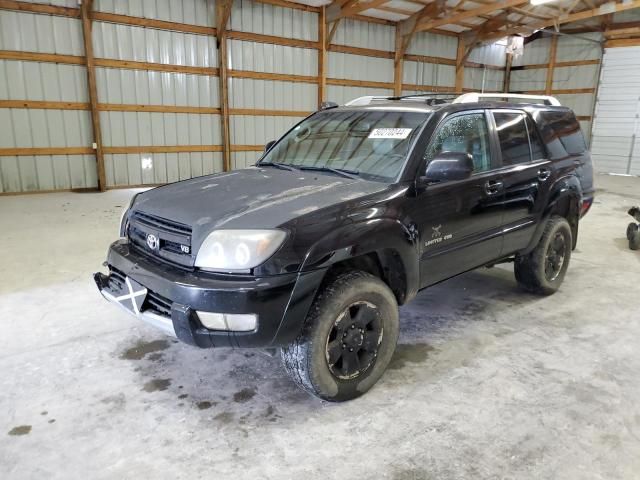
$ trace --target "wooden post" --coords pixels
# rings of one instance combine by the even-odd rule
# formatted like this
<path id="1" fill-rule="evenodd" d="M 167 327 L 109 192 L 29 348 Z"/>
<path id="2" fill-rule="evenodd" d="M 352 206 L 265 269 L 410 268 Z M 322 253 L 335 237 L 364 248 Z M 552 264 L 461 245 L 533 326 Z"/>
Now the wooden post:
<path id="1" fill-rule="evenodd" d="M 229 119 L 228 84 L 229 76 L 227 62 L 228 55 L 227 46 L 227 25 L 231 11 L 232 0 L 218 0 L 216 3 L 216 29 L 218 52 L 218 64 L 220 95 L 221 119 L 222 150 L 223 158 L 223 171 L 227 171 L 231 170 L 231 149 Z"/>
<path id="2" fill-rule="evenodd" d="M 326 71 L 327 49 L 327 38 L 326 7 L 322 6 L 318 15 L 318 39 L 320 47 L 317 53 L 318 57 L 318 107 L 320 107 L 326 98 Z"/>
<path id="3" fill-rule="evenodd" d="M 458 44 L 456 60 L 456 68 L 455 91 L 457 93 L 462 93 L 464 85 L 464 65 L 466 54 L 466 44 L 465 40 L 462 36 L 458 36 Z"/>
<path id="4" fill-rule="evenodd" d="M 549 61 L 547 69 L 546 85 L 545 92 L 548 96 L 552 93 L 553 89 L 553 79 L 557 53 L 558 35 L 553 35 L 551 39 L 550 51 L 549 56 Z"/>
<path id="5" fill-rule="evenodd" d="M 511 72 L 513 60 L 513 53 L 506 53 L 506 64 L 504 76 L 503 91 L 504 93 L 508 93 L 510 90 L 510 84 Z"/>
<path id="6" fill-rule="evenodd" d="M 83 0 L 81 6 L 81 17 L 83 32 L 83 39 L 85 54 L 85 62 L 87 73 L 90 113 L 91 113 L 93 136 L 94 141 L 98 181 L 98 187 L 101 192 L 107 190 L 104 157 L 101 134 L 100 119 L 98 108 L 98 103 L 95 70 L 94 56 L 92 42 L 92 22 L 90 16 L 93 4 L 93 0 Z"/>
<path id="7" fill-rule="evenodd" d="M 399 27 L 396 24 L 395 31 L 395 44 L 394 67 L 394 95 L 398 96 L 402 95 L 403 71 L 404 43 L 404 38 Z"/>

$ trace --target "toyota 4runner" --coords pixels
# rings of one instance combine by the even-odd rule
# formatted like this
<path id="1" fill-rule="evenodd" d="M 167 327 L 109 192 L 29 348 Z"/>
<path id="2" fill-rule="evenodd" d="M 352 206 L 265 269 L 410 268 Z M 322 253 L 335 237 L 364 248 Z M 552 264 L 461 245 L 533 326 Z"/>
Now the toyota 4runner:
<path id="1" fill-rule="evenodd" d="M 580 218 L 590 209 L 594 193 L 590 155 L 575 114 L 552 97 L 468 94 L 456 98 L 434 95 L 402 97 L 361 97 L 341 107 L 331 104 L 300 122 L 267 148 L 255 167 L 186 180 L 136 194 L 122 216 L 119 239 L 110 246 L 107 260 L 108 274 L 96 273 L 94 279 L 103 297 L 187 344 L 202 347 L 242 347 L 279 348 L 286 371 L 301 388 L 327 401 L 343 401 L 362 395 L 382 376 L 393 355 L 399 332 L 398 306 L 410 301 L 422 289 L 472 269 L 513 260 L 516 282 L 528 291 L 544 295 L 556 292 L 563 281 L 577 238 Z"/>

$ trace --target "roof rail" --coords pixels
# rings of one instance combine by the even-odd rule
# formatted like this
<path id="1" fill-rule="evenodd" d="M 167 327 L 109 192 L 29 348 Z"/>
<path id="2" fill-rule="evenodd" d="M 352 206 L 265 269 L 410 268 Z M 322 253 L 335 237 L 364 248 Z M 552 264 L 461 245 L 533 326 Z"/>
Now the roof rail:
<path id="1" fill-rule="evenodd" d="M 354 99 L 346 103 L 345 102 L 345 106 L 363 106 L 368 105 L 374 100 L 385 100 L 389 99 L 389 96 L 363 96 Z"/>
<path id="2" fill-rule="evenodd" d="M 545 95 L 532 95 L 505 93 L 467 93 L 456 98 L 452 103 L 476 103 L 482 100 L 487 100 L 492 99 L 497 100 L 506 99 L 507 102 L 510 99 L 529 100 L 531 101 L 525 103 L 534 103 L 555 106 L 561 106 L 561 104 L 557 98 Z"/>

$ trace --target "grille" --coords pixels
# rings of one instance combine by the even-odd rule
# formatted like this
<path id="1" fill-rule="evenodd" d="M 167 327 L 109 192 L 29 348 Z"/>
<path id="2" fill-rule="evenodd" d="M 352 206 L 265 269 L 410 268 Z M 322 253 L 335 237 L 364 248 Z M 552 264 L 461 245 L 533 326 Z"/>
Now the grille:
<path id="1" fill-rule="evenodd" d="M 168 299 L 152 291 L 148 291 L 148 293 L 142 306 L 142 311 L 151 310 L 161 315 L 169 317 L 171 316 L 171 308 L 172 302 Z"/>
<path id="2" fill-rule="evenodd" d="M 194 258 L 191 254 L 191 243 L 192 229 L 187 225 L 145 213 L 141 212 L 134 212 L 129 220 L 128 236 L 132 244 L 140 251 L 158 260 L 181 267 L 193 268 Z M 147 242 L 149 235 L 153 235 L 157 240 L 156 248 L 151 249 Z"/>

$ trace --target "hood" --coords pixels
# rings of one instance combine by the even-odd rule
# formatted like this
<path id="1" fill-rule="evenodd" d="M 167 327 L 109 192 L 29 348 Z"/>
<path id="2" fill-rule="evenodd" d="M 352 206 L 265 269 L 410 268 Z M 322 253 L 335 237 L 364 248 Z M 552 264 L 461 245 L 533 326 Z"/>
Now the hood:
<path id="1" fill-rule="evenodd" d="M 255 168 L 247 169 L 201 177 L 172 184 L 148 191 L 138 196 L 133 210 L 143 212 L 189 225 L 194 229 L 194 236 L 202 237 L 214 229 L 273 228 L 280 226 L 295 218 L 319 209 L 387 189 L 387 184 L 358 179 L 354 180 L 320 172 L 289 171 L 272 168 Z"/>

